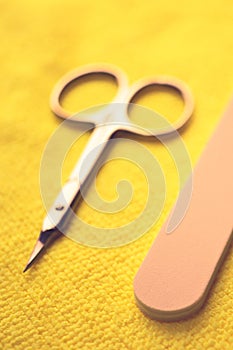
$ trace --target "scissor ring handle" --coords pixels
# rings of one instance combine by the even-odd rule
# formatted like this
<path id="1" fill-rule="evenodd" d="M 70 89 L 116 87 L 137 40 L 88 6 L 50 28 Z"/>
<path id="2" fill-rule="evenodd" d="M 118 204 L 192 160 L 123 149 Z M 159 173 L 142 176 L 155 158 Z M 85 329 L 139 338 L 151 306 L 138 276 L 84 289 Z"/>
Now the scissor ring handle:
<path id="1" fill-rule="evenodd" d="M 66 74 L 57 82 L 52 91 L 50 98 L 50 106 L 52 111 L 59 117 L 65 120 L 75 114 L 66 110 L 62 107 L 60 102 L 61 96 L 67 86 L 74 81 L 82 77 L 93 74 L 103 74 L 108 75 L 114 78 L 116 82 L 118 87 L 118 91 L 112 102 L 118 102 L 122 100 L 123 94 L 125 94 L 128 88 L 128 83 L 126 75 L 117 67 L 113 65 L 109 64 L 90 64 L 74 69 Z M 84 118 L 81 113 L 77 118 L 78 121 L 95 123 L 96 118 L 91 115 L 85 114 Z"/>
<path id="2" fill-rule="evenodd" d="M 173 77 L 169 76 L 158 76 L 152 77 L 142 79 L 138 81 L 132 86 L 130 90 L 130 94 L 128 96 L 128 100 L 130 104 L 135 97 L 135 96 L 145 88 L 151 86 L 158 86 L 169 87 L 175 89 L 181 96 L 183 100 L 184 104 L 184 109 L 182 113 L 178 119 L 173 123 L 169 123 L 170 125 L 160 129 L 151 130 L 151 134 L 156 136 L 168 134 L 174 131 L 178 130 L 189 120 L 193 113 L 194 107 L 194 100 L 193 95 L 188 85 L 182 81 Z M 141 133 L 138 129 L 138 133 L 144 135 L 148 135 L 148 132 L 141 130 Z"/>

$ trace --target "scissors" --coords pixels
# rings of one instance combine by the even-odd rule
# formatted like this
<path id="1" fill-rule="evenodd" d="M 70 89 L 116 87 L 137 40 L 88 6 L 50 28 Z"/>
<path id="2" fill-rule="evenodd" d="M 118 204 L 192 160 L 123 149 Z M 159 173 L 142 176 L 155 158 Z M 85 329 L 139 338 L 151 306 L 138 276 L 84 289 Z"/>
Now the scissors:
<path id="1" fill-rule="evenodd" d="M 94 127 L 88 143 L 84 151 L 73 170 L 68 180 L 63 187 L 54 202 L 43 222 L 42 229 L 38 239 L 24 271 L 30 267 L 44 248 L 48 243 L 64 221 L 70 208 L 71 208 L 83 185 L 88 177 L 111 137 L 119 130 L 128 132 L 147 137 L 165 135 L 180 129 L 189 119 L 193 113 L 194 103 L 192 94 L 188 86 L 182 81 L 173 77 L 163 76 L 158 76 L 141 79 L 129 87 L 127 77 L 122 70 L 113 65 L 105 64 L 93 64 L 80 67 L 68 73 L 61 78 L 55 86 L 51 94 L 50 102 L 50 106 L 53 112 L 60 118 L 65 119 L 72 117 L 72 120 L 82 123 L 93 124 Z M 151 130 L 140 128 L 131 121 L 129 117 L 129 107 L 136 95 L 148 86 L 165 87 L 169 87 L 175 89 L 181 96 L 184 103 L 184 107 L 183 111 L 179 117 L 172 125 L 168 124 L 162 128 Z M 112 101 L 99 111 L 92 113 L 79 113 L 74 115 L 63 108 L 60 102 L 61 96 L 67 86 L 72 82 L 80 78 L 93 74 L 102 74 L 107 75 L 115 79 L 118 89 L 116 95 Z M 92 154 L 91 159 L 82 168 L 82 163 L 91 152 Z M 123 105 L 119 114 L 119 109 L 115 110 L 112 107 L 115 103 Z"/>

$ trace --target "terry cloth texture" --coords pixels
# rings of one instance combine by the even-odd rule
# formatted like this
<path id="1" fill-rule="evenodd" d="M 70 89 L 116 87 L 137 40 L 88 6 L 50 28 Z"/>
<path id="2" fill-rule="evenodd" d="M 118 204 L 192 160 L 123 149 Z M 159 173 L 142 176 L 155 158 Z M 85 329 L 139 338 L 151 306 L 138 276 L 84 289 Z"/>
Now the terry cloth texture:
<path id="1" fill-rule="evenodd" d="M 185 321 L 172 323 L 160 323 L 146 318 L 135 305 L 132 284 L 134 276 L 174 203 L 177 193 L 176 169 L 167 161 L 163 162 L 167 185 L 167 196 L 162 214 L 148 232 L 139 239 L 125 246 L 111 249 L 97 249 L 78 244 L 64 236 L 53 244 L 46 253 L 26 274 L 22 272 L 40 230 L 44 209 L 40 194 L 39 180 L 40 162 L 46 143 L 61 121 L 55 118 L 49 108 L 48 101 L 51 90 L 57 80 L 67 71 L 81 65 L 94 62 L 105 62 L 117 65 L 127 72 L 131 83 L 142 76 L 167 74 L 175 76 L 189 83 L 195 97 L 196 106 L 194 115 L 186 128 L 181 132 L 194 166 L 218 122 L 233 90 L 233 9 L 232 0 L 160 1 L 104 1 L 50 0 L 34 1 L 0 1 L 1 22 L 1 62 L 0 172 L 1 216 L 0 230 L 1 244 L 0 263 L 1 267 L 0 294 L 0 349 L 64 349 L 145 350 L 180 349 L 193 350 L 214 349 L 231 350 L 233 342 L 233 281 L 233 253 L 231 249 L 219 273 L 205 305 L 197 315 Z M 103 198 L 110 201 L 117 198 L 115 187 L 120 180 L 128 177 L 136 191 L 131 202 L 122 214 L 99 213 L 83 202 L 77 214 L 91 226 L 114 227 L 125 224 L 139 214 L 144 205 L 146 184 L 138 168 L 124 160 L 112 160 L 102 169 L 97 179 L 97 189 Z M 89 86 L 83 82 L 84 93 L 78 87 L 64 97 L 64 106 L 74 110 L 106 101 L 114 90 L 113 86 L 105 83 L 98 89 L 97 81 Z M 175 115 L 180 107 L 177 99 L 166 102 L 167 95 L 150 93 L 149 98 L 141 97 L 141 102 L 146 105 L 163 109 L 170 115 Z M 161 144 L 136 139 L 160 159 L 166 159 L 164 148 Z M 87 135 L 78 141 L 77 152 L 71 158 L 75 161 L 88 139 Z M 64 171 L 66 175 L 72 167 L 69 162 Z"/>

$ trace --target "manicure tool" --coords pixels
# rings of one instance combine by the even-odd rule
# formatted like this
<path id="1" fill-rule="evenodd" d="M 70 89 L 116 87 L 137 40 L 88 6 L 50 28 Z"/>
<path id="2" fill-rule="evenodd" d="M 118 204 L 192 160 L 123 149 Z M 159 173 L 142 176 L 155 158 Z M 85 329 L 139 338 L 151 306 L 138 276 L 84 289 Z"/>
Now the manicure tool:
<path id="1" fill-rule="evenodd" d="M 169 234 L 166 232 L 171 216 L 170 216 L 158 235 L 135 277 L 134 282 L 134 290 L 136 301 L 140 309 L 151 318 L 162 321 L 176 321 L 186 318 L 199 310 L 206 299 L 213 282 L 233 239 L 233 214 L 232 209 L 233 187 L 233 165 L 232 161 L 233 143 L 232 131 L 233 123 L 233 98 L 193 172 L 193 191 L 190 205 L 182 221 L 174 231 Z M 179 195 L 185 198 L 186 190 L 190 184 L 189 180 Z"/>
<path id="2" fill-rule="evenodd" d="M 123 71 L 114 66 L 105 64 L 83 66 L 70 72 L 61 78 L 55 86 L 52 92 L 50 102 L 50 106 L 53 112 L 59 117 L 63 119 L 69 118 L 72 115 L 62 107 L 60 103 L 60 98 L 66 87 L 75 80 L 81 77 L 93 74 L 102 74 L 110 76 L 114 78 L 118 86 L 118 90 L 116 95 L 112 102 L 104 108 L 94 114 L 90 115 L 80 113 L 72 117 L 72 121 L 77 120 L 77 122 L 93 124 L 94 128 L 87 145 L 84 151 L 69 178 L 58 195 L 43 222 L 42 230 L 27 264 L 24 271 L 25 271 L 32 265 L 36 258 L 53 236 L 64 221 L 75 200 L 80 192 L 80 188 L 85 182 L 103 151 L 111 138 L 117 131 L 122 130 L 139 135 L 148 137 L 152 135 L 157 136 L 171 133 L 175 130 L 180 129 L 188 120 L 192 114 L 194 105 L 192 95 L 187 85 L 183 82 L 172 77 L 162 76 L 141 79 L 130 87 L 128 85 L 127 78 Z M 178 120 L 169 126 L 155 130 L 148 131 L 138 127 L 128 118 L 128 111 L 129 105 L 137 94 L 147 86 L 170 87 L 174 89 L 182 96 L 184 103 L 184 109 Z M 80 170 L 83 162 L 89 153 L 95 149 L 93 159 L 84 168 L 81 173 Z M 121 111 L 120 117 L 110 106 L 115 103 L 119 103 L 124 104 L 125 108 Z"/>

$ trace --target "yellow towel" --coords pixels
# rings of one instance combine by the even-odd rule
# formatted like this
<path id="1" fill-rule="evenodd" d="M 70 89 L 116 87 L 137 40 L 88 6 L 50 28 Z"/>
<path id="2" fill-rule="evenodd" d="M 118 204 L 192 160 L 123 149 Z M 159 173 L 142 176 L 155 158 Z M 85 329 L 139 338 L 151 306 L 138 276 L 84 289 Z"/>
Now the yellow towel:
<path id="1" fill-rule="evenodd" d="M 170 176 L 167 181 L 168 197 L 161 218 L 143 237 L 125 246 L 111 249 L 99 249 L 82 246 L 64 237 L 57 241 L 27 274 L 22 271 L 39 232 L 44 213 L 38 180 L 41 156 L 48 139 L 60 123 L 49 110 L 48 101 L 51 89 L 58 78 L 72 68 L 91 62 L 106 62 L 118 65 L 126 71 L 131 82 L 146 75 L 169 74 L 184 80 L 191 86 L 195 97 L 196 107 L 192 120 L 182 134 L 194 165 L 200 155 L 233 91 L 233 71 L 232 66 L 233 6 L 230 0 L 162 1 L 114 1 L 46 0 L 36 1 L 17 0 L 13 2 L 1 1 L 1 90 L 0 145 L 1 240 L 0 343 L 0 349 L 108 349 L 157 350 L 168 349 L 187 350 L 218 349 L 232 349 L 233 339 L 233 329 L 232 302 L 233 298 L 232 271 L 233 254 L 231 250 L 220 272 L 203 309 L 194 317 L 185 321 L 168 324 L 149 320 L 136 307 L 133 294 L 132 281 L 140 265 L 174 202 L 177 189 Z M 133 217 L 143 203 L 146 184 L 132 175 L 139 170 L 132 167 L 128 174 L 137 189 L 128 213 L 115 215 L 99 214 L 82 202 L 79 213 L 82 219 L 92 225 L 115 225 L 127 223 L 128 215 Z M 97 188 L 105 200 L 115 199 L 114 185 L 125 175 L 126 166 L 121 160 L 105 165 L 97 180 Z M 79 88 L 65 97 L 64 104 L 68 108 L 84 107 L 98 102 L 105 102 L 112 92 L 103 85 L 103 92 L 93 96 L 91 88 L 84 86 L 85 94 Z M 162 159 L 164 152 L 163 147 L 147 143 L 143 139 L 142 144 L 146 145 Z M 87 135 L 78 143 L 76 155 L 71 156 L 74 161 L 87 141 Z M 156 103 L 151 95 L 144 103 L 154 107 Z M 83 104 L 78 104 L 78 96 Z M 106 182 L 109 188 L 106 192 Z"/>

